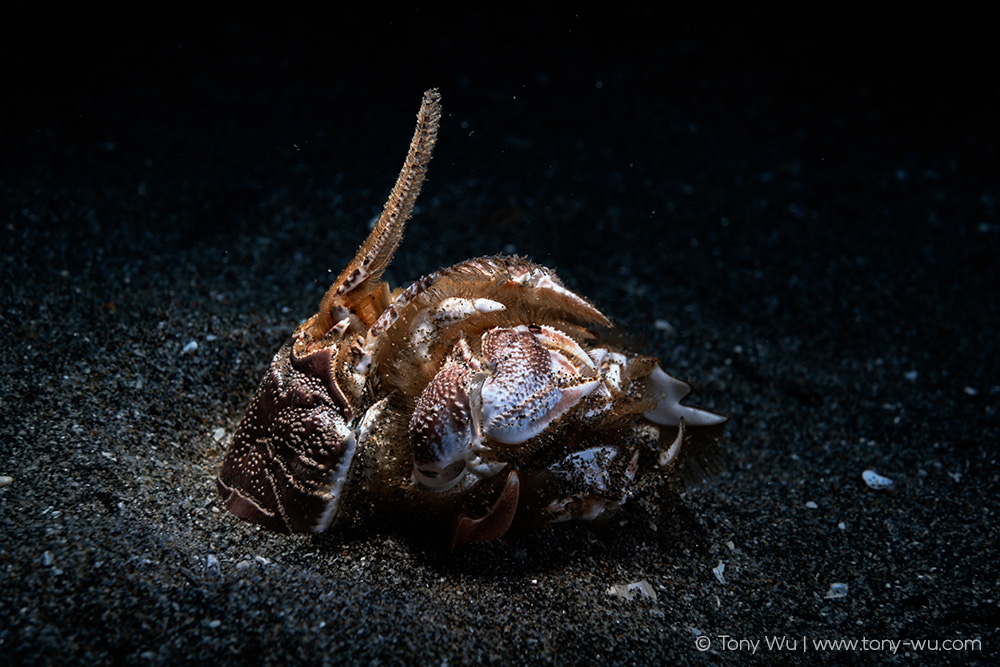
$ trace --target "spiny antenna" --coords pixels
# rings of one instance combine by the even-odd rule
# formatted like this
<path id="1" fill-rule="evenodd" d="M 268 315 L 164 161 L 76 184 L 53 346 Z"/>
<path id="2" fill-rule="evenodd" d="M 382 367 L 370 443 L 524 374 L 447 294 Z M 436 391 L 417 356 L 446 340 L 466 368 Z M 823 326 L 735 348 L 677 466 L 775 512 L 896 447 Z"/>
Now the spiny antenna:
<path id="1" fill-rule="evenodd" d="M 319 312 L 310 327 L 312 334 L 321 335 L 332 326 L 331 309 L 340 305 L 352 311 L 367 311 L 356 313 L 368 327 L 380 313 L 368 314 L 369 296 L 380 286 L 379 281 L 401 240 L 406 223 L 410 217 L 423 183 L 436 141 L 441 114 L 440 94 L 436 88 L 424 93 L 414 133 L 406 159 L 379 219 L 355 256 L 333 283 L 321 301 Z"/>

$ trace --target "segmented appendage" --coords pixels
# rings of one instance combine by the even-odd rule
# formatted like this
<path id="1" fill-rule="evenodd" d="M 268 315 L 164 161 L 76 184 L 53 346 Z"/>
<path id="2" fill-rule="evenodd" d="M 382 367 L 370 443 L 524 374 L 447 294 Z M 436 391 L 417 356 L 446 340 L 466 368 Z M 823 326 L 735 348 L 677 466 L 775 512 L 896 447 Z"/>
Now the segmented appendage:
<path id="1" fill-rule="evenodd" d="M 661 370 L 656 359 L 620 352 L 602 343 L 599 335 L 607 319 L 588 301 L 563 287 L 551 271 L 517 258 L 477 258 L 432 274 L 401 294 L 378 322 L 379 336 L 370 340 L 374 384 L 391 399 L 379 413 L 380 434 L 362 437 L 360 446 L 382 452 L 385 463 L 375 497 L 413 518 L 459 514 L 450 537 L 452 545 L 499 537 L 523 514 L 525 522 L 591 519 L 621 504 L 638 472 L 640 449 L 660 472 L 671 468 L 683 443 L 683 420 L 706 426 L 724 420 L 716 415 L 679 404 L 690 388 Z M 678 438 L 662 442 L 657 424 L 678 427 Z"/>
<path id="2" fill-rule="evenodd" d="M 402 237 L 403 231 L 420 191 L 436 141 L 441 109 L 437 89 L 425 92 L 409 152 L 377 224 L 321 301 L 319 312 L 300 327 L 275 356 L 253 400 L 236 431 L 216 483 L 228 509 L 237 516 L 281 532 L 297 531 L 316 532 L 324 530 L 336 519 L 355 452 L 354 408 L 363 393 L 367 367 L 364 335 L 389 303 L 388 289 L 379 281 Z"/>
<path id="3" fill-rule="evenodd" d="M 348 312 L 356 316 L 366 327 L 370 327 L 385 308 L 388 291 L 379 281 L 400 242 L 423 184 L 436 142 L 441 113 L 440 95 L 436 88 L 425 92 L 406 160 L 379 218 L 373 229 L 352 260 L 333 283 L 321 301 L 318 312 L 306 329 L 309 339 L 317 339 L 335 322 L 334 314 Z"/>
<path id="4" fill-rule="evenodd" d="M 241 518 L 281 532 L 322 532 L 350 507 L 354 517 L 439 526 L 451 545 L 497 539 L 516 522 L 590 520 L 623 503 L 643 470 L 661 476 L 675 468 L 691 427 L 718 425 L 723 417 L 681 404 L 691 387 L 666 373 L 655 358 L 630 353 L 603 342 L 600 334 L 612 324 L 591 302 L 566 288 L 551 270 L 517 257 L 478 257 L 435 272 L 393 294 L 380 279 L 398 245 L 430 162 L 441 112 L 439 94 L 434 90 L 425 93 L 406 161 L 375 228 L 323 298 L 318 313 L 302 324 L 276 355 L 235 435 L 216 482 L 228 509 Z"/>

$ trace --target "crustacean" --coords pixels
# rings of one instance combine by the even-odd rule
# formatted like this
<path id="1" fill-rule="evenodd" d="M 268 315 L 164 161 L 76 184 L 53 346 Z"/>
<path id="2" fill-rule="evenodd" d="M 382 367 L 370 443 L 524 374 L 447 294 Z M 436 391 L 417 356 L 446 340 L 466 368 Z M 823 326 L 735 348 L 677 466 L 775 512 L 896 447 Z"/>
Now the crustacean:
<path id="1" fill-rule="evenodd" d="M 339 522 L 359 524 L 389 518 L 441 528 L 452 545 L 491 540 L 504 535 L 512 524 L 592 519 L 623 503 L 640 474 L 667 475 L 676 464 L 688 429 L 723 423 L 724 417 L 680 404 L 691 387 L 663 371 L 657 359 L 628 352 L 601 341 L 611 322 L 589 301 L 566 288 L 551 270 L 518 257 L 486 257 L 468 260 L 426 276 L 394 293 L 380 279 L 396 248 L 420 190 L 434 148 L 441 110 L 438 92 L 425 93 L 407 158 L 378 222 L 353 259 L 332 284 L 315 315 L 301 324 L 276 355 L 235 433 L 216 482 L 229 512 L 278 532 L 322 532 Z"/>

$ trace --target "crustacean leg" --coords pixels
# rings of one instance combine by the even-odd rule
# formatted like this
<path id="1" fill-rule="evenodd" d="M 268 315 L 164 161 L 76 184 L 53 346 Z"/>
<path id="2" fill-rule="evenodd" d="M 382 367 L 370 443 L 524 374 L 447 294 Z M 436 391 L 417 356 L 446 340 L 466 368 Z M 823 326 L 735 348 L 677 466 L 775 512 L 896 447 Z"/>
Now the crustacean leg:
<path id="1" fill-rule="evenodd" d="M 485 334 L 482 341 L 483 355 L 494 370 L 492 376 L 486 379 L 482 387 L 483 431 L 488 437 L 502 443 L 511 444 L 523 442 L 539 434 L 553 421 L 568 411 L 601 383 L 596 379 L 586 379 L 566 369 L 573 366 L 560 352 L 547 349 L 537 338 L 531 327 L 514 329 L 492 329 Z"/>
<path id="2" fill-rule="evenodd" d="M 436 140 L 441 111 L 439 92 L 430 90 L 424 96 L 407 158 L 377 224 L 354 257 L 324 296 L 318 313 L 303 324 L 275 356 L 235 434 L 215 482 L 228 510 L 241 518 L 281 532 L 321 532 L 331 525 L 340 509 L 356 448 L 354 403 L 359 397 L 358 381 L 344 375 L 351 359 L 355 368 L 368 364 L 365 351 L 357 344 L 359 333 L 371 326 L 389 303 L 389 289 L 379 280 L 398 245 L 424 179 Z"/>
<path id="3" fill-rule="evenodd" d="M 501 470 L 505 464 L 488 464 L 481 461 L 477 453 L 482 450 L 478 400 L 479 388 L 485 376 L 465 341 L 461 339 L 456 348 L 421 394 L 409 424 L 414 462 L 413 476 L 416 482 L 428 490 L 445 491 L 460 483 L 468 471 L 479 477 L 489 477 Z"/>

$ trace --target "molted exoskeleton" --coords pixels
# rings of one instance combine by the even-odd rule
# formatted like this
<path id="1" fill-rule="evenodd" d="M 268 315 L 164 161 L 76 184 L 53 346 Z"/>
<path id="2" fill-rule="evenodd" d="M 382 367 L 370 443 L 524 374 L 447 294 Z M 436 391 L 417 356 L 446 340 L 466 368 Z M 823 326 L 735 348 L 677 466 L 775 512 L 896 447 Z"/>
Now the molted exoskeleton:
<path id="1" fill-rule="evenodd" d="M 664 475 L 675 466 L 686 439 L 686 429 L 723 423 L 723 417 L 679 404 L 691 387 L 664 372 L 655 358 L 629 353 L 601 340 L 611 323 L 593 304 L 566 288 L 551 270 L 516 257 L 486 257 L 463 262 L 421 278 L 407 288 L 393 292 L 380 279 L 401 238 L 429 164 L 440 116 L 440 98 L 434 90 L 426 92 L 406 161 L 376 227 L 322 299 L 319 312 L 301 325 L 277 354 L 236 432 L 216 482 L 230 512 L 279 532 L 321 532 L 342 519 L 358 523 L 396 519 L 447 527 L 451 545 L 500 538 L 522 515 L 525 522 L 591 519 L 623 503 L 641 476 Z"/>

